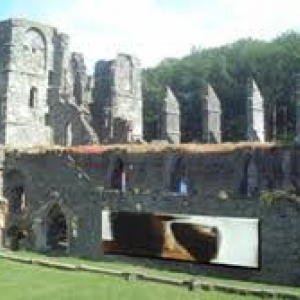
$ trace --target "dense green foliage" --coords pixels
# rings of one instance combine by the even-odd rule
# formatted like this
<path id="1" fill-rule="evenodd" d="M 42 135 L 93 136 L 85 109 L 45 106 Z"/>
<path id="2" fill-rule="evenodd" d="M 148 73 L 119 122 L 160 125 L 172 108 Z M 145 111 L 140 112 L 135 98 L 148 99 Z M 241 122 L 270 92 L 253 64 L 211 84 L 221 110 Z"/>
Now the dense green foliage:
<path id="1" fill-rule="evenodd" d="M 246 123 L 245 113 L 246 105 L 246 81 L 251 75 L 255 79 L 265 99 L 266 131 L 269 139 L 283 139 L 294 135 L 295 127 L 295 99 L 294 94 L 295 74 L 300 73 L 300 34 L 293 32 L 288 32 L 269 42 L 248 39 L 240 40 L 235 43 L 216 48 L 206 49 L 193 49 L 190 54 L 180 59 L 166 59 L 154 68 L 144 69 L 143 74 L 143 86 L 145 125 L 145 134 L 146 140 L 157 138 L 159 130 L 160 108 L 165 95 L 165 87 L 169 85 L 180 102 L 181 112 L 181 126 L 183 143 L 195 140 L 201 140 L 201 103 L 204 96 L 206 83 L 210 83 L 215 90 L 222 104 L 222 128 L 224 141 L 235 141 L 245 139 Z"/>

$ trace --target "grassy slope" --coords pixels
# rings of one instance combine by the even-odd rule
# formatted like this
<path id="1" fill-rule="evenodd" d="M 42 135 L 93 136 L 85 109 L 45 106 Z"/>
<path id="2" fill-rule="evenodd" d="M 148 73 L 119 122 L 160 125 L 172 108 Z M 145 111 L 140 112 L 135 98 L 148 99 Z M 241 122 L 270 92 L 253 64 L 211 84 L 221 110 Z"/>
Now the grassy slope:
<path id="1" fill-rule="evenodd" d="M 183 299 L 187 300 L 191 299 L 218 299 L 222 300 L 231 299 L 258 299 L 256 298 L 217 293 L 218 292 L 189 291 L 184 288 L 174 287 L 165 285 L 142 282 L 140 281 L 128 282 L 123 279 L 117 278 L 110 276 L 102 276 L 95 274 L 91 274 L 76 272 L 68 272 L 45 268 L 37 266 L 17 263 L 0 259 L 0 283 L 1 299 L 10 300 L 69 300 L 96 299 L 121 300 L 148 299 L 146 300 L 169 299 L 175 300 Z"/>
<path id="2" fill-rule="evenodd" d="M 238 287 L 270 289 L 279 291 L 284 292 L 289 292 L 293 293 L 300 294 L 300 287 L 280 286 L 271 285 L 258 283 L 254 283 L 250 282 L 216 278 L 198 275 L 191 276 L 189 273 L 179 272 L 162 269 L 158 270 L 155 266 L 151 267 L 151 260 L 147 260 L 146 266 L 143 266 L 143 261 L 141 258 L 141 263 L 130 261 L 120 261 L 117 257 L 109 259 L 109 258 L 105 261 L 96 261 L 86 260 L 68 256 L 62 257 L 64 256 L 50 257 L 39 253 L 23 251 L 13 252 L 5 250 L 5 253 L 30 258 L 46 259 L 68 263 L 73 264 L 81 264 L 81 263 L 92 266 L 97 266 L 115 270 L 119 270 L 127 272 L 138 272 L 145 273 L 158 276 L 164 276 L 178 279 L 182 279 L 187 280 L 192 278 L 200 280 L 205 282 L 212 283 L 216 283 L 225 284 Z"/>

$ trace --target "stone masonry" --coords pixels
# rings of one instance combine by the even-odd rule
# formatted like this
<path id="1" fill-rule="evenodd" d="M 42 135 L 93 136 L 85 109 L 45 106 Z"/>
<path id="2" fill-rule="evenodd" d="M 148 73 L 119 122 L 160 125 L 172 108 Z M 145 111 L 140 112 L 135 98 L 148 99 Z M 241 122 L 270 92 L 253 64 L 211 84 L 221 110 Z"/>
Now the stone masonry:
<path id="1" fill-rule="evenodd" d="M 83 59 L 73 54 L 71 67 L 71 55 L 69 51 L 69 37 L 52 27 L 23 19 L 11 19 L 0 23 L 0 50 L 2 61 L 0 68 L 0 97 L 1 109 L 0 140 L 1 144 L 20 145 L 31 145 L 38 144 L 49 145 L 53 144 L 72 145 L 89 143 L 97 141 L 83 109 L 86 80 L 85 69 Z"/>
<path id="2" fill-rule="evenodd" d="M 156 261 L 150 263 L 161 265 L 186 268 L 194 273 L 211 274 L 227 277 L 292 285 L 299 285 L 300 271 L 299 243 L 300 239 L 299 197 L 300 193 L 300 150 L 298 146 L 276 146 L 269 144 L 176 145 L 155 144 L 106 146 L 102 145 L 74 147 L 50 147 L 57 144 L 68 146 L 89 144 L 138 142 L 143 140 L 141 78 L 140 63 L 135 57 L 120 53 L 115 60 L 97 62 L 94 77 L 88 76 L 83 56 L 79 53 L 70 53 L 68 36 L 49 26 L 21 19 L 11 19 L 0 23 L 0 143 L 5 145 L 0 149 L 0 247 L 15 246 L 19 239 L 23 248 L 41 251 L 58 250 L 69 254 L 101 259 L 104 255 L 101 232 L 103 210 L 119 211 L 255 218 L 260 220 L 260 269 L 247 269 L 210 265 L 195 265 Z M 248 123 L 247 137 L 251 141 L 265 142 L 264 117 L 264 102 L 255 81 L 251 79 L 248 83 L 247 119 Z M 208 143 L 221 143 L 221 104 L 212 87 L 208 86 L 203 106 L 203 121 L 204 141 Z M 180 143 L 180 108 L 177 99 L 168 87 L 162 110 L 162 138 L 172 143 Z M 300 114 L 298 110 L 296 139 L 299 143 Z M 298 82 L 296 96 L 298 101 L 300 90 Z M 35 146 L 20 150 L 17 146 Z M 14 144 L 17 148 L 5 147 Z"/>
<path id="3" fill-rule="evenodd" d="M 202 111 L 202 116 L 203 142 L 208 143 L 221 143 L 221 114 L 222 114 L 220 102 L 216 94 L 211 85 L 207 85 L 207 91 L 205 96 L 203 100 Z"/>
<path id="4" fill-rule="evenodd" d="M 24 145 L 25 144 L 49 144 L 51 140 L 51 129 L 46 123 L 46 116 L 49 110 L 47 102 L 48 72 L 54 69 L 54 55 L 57 48 L 64 36 L 54 30 L 53 28 L 34 23 L 16 19 L 5 21 L 0 23 L 0 50 L 2 61 L 0 68 L 0 74 L 1 88 L 0 92 L 1 104 L 1 126 L 0 137 L 1 143 L 6 144 Z"/>
<path id="5" fill-rule="evenodd" d="M 63 145 L 67 146 L 103 143 L 121 143 L 138 142 L 143 140 L 143 109 L 141 69 L 139 60 L 131 55 L 123 54 L 118 54 L 116 59 L 107 61 L 101 60 L 96 64 L 94 76 L 88 76 L 83 55 L 79 53 L 71 53 L 69 47 L 69 37 L 65 34 L 50 26 L 23 19 L 12 19 L 0 22 L 0 53 L 1 57 L 0 72 L 0 144 L 20 146 L 41 145 Z M 248 95 L 247 104 L 247 140 L 265 142 L 264 108 L 263 99 L 254 80 L 250 79 L 247 86 Z M 207 93 L 203 102 L 202 114 L 203 142 L 208 143 L 221 143 L 221 107 L 220 102 L 212 87 L 208 84 Z M 163 103 L 161 114 L 160 135 L 156 137 L 174 143 L 180 143 L 180 112 L 179 103 L 168 87 L 166 98 Z"/>
<path id="6" fill-rule="evenodd" d="M 81 53 L 70 53 L 68 36 L 54 28 L 50 26 L 22 19 L 11 19 L 0 23 L 0 52 L 2 60 L 0 67 L 0 112 L 1 116 L 0 131 L 0 143 L 5 144 L 24 146 L 37 145 L 78 145 L 102 142 L 129 142 L 143 139 L 141 82 L 140 63 L 136 58 L 121 53 L 114 62 L 99 62 L 96 71 L 96 85 L 94 86 L 94 78 L 87 75 L 84 59 Z"/>
<path id="7" fill-rule="evenodd" d="M 169 87 L 167 87 L 166 96 L 163 102 L 162 110 L 161 123 L 161 136 L 162 140 L 165 140 L 171 143 L 180 143 L 180 109 L 178 101 L 172 91 Z"/>
<path id="8" fill-rule="evenodd" d="M 8 205 L 8 213 L 4 222 L 6 235 L 14 224 L 26 232 L 26 239 L 21 242 L 28 248 L 43 251 L 51 249 L 51 223 L 57 219 L 53 211 L 59 211 L 59 216 L 65 220 L 64 230 L 66 238 L 64 251 L 69 254 L 88 257 L 103 258 L 101 239 L 101 210 L 160 213 L 255 218 L 260 219 L 260 269 L 249 269 L 211 265 L 204 265 L 151 261 L 152 264 L 162 264 L 166 267 L 180 267 L 194 273 L 207 273 L 239 279 L 260 281 L 294 285 L 299 285 L 299 243 L 300 239 L 299 226 L 299 202 L 296 194 L 288 194 L 291 189 L 299 192 L 299 148 L 268 145 L 246 144 L 240 146 L 226 145 L 194 145 L 192 149 L 187 146 L 172 146 L 142 145 L 116 147 L 108 146 L 87 147 L 88 151 L 81 148 L 65 149 L 30 149 L 23 152 L 8 150 L 2 155 L 3 171 L 3 197 Z M 187 193 L 174 192 L 170 184 L 173 172 L 179 172 L 176 162 L 180 159 L 184 168 L 188 186 Z M 121 176 L 126 173 L 126 187 L 122 191 L 113 185 L 114 175 Z M 121 171 L 116 175 L 116 166 L 121 166 Z M 283 172 L 283 166 L 289 171 L 288 176 Z M 141 260 L 132 258 L 137 263 Z"/>
<path id="9" fill-rule="evenodd" d="M 93 121 L 93 125 L 97 132 L 100 139 L 101 143 L 128 142 L 143 140 L 142 94 L 141 93 L 141 73 L 139 60 L 129 55 L 123 54 L 119 54 L 115 60 L 109 61 L 98 61 L 95 68 L 95 95 L 94 102 L 91 106 Z"/>
<path id="10" fill-rule="evenodd" d="M 247 83 L 247 140 L 252 141 L 265 142 L 265 126 L 264 105 L 264 100 L 256 83 L 254 79 L 250 78 Z"/>

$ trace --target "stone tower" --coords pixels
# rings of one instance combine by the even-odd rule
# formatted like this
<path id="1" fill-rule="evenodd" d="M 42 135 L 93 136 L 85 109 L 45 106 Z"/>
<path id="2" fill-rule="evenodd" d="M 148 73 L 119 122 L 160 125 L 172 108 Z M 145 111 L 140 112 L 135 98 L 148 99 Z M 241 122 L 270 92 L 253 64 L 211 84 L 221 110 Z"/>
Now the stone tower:
<path id="1" fill-rule="evenodd" d="M 203 140 L 206 143 L 221 143 L 221 105 L 219 99 L 216 94 L 211 85 L 207 85 L 207 89 L 206 94 L 203 100 L 202 111 L 202 120 Z"/>
<path id="2" fill-rule="evenodd" d="M 91 106 L 91 110 L 93 118 L 93 126 L 99 135 L 101 143 L 120 143 L 136 141 L 143 139 L 142 110 L 141 75 L 140 64 L 139 60 L 129 55 L 123 54 L 118 54 L 117 59 L 110 61 L 98 61 L 95 68 L 95 83 L 94 102 Z"/>
<path id="3" fill-rule="evenodd" d="M 89 115 L 83 107 L 90 92 L 83 57 L 77 54 L 71 55 L 69 49 L 69 37 L 50 26 L 22 19 L 11 19 L 0 23 L 0 55 L 1 59 L 0 70 L 0 143 L 17 146 L 44 145 L 59 144 L 68 146 L 97 142 L 96 136 L 88 122 Z"/>
<path id="4" fill-rule="evenodd" d="M 264 100 L 256 83 L 253 78 L 250 78 L 247 83 L 247 140 L 254 141 L 265 142 L 265 127 L 264 106 Z"/>
<path id="5" fill-rule="evenodd" d="M 1 116 L 0 139 L 1 144 L 25 145 L 42 144 L 51 144 L 54 142 L 52 128 L 48 125 L 49 117 L 49 98 L 52 102 L 58 101 L 58 91 L 57 87 L 64 84 L 66 70 L 63 66 L 62 61 L 65 55 L 64 51 L 68 48 L 68 36 L 58 33 L 56 29 L 42 24 L 21 19 L 11 19 L 0 23 L 0 51 L 1 55 L 0 76 L 0 99 L 1 105 L 0 112 Z M 64 47 L 60 46 L 64 43 Z"/>
<path id="6" fill-rule="evenodd" d="M 163 140 L 167 140 L 172 143 L 180 143 L 181 134 L 180 129 L 180 109 L 178 101 L 169 87 L 167 87 L 167 91 L 166 96 L 163 102 L 162 112 L 161 127 L 161 137 Z"/>

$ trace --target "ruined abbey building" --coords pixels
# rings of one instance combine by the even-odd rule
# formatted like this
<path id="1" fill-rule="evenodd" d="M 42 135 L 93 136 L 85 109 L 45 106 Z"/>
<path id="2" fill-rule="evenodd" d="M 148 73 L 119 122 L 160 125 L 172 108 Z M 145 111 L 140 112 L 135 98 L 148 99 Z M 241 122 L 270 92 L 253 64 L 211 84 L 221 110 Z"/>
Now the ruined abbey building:
<path id="1" fill-rule="evenodd" d="M 87 75 L 83 55 L 76 53 L 70 53 L 68 36 L 60 32 L 55 28 L 38 23 L 20 19 L 11 19 L 0 23 L 0 81 L 1 121 L 0 140 L 1 144 L 17 145 L 32 145 L 36 144 L 51 145 L 73 145 L 103 142 L 109 143 L 114 141 L 125 142 L 142 139 L 142 107 L 140 65 L 138 60 L 128 55 L 119 54 L 116 60 L 107 62 L 101 60 L 97 65 L 95 75 L 95 88 L 94 78 Z"/>
<path id="2" fill-rule="evenodd" d="M 33 148 L 20 151 L 7 149 L 0 152 L 1 173 L 0 180 L 0 246 L 11 247 L 16 228 L 26 233 L 26 237 L 19 240 L 20 247 L 37 251 L 62 251 L 66 254 L 101 259 L 105 257 L 105 244 L 103 244 L 103 211 L 125 212 L 140 214 L 166 214 L 255 219 L 259 220 L 259 250 L 258 257 L 259 269 L 239 268 L 229 266 L 202 264 L 184 265 L 189 271 L 243 279 L 294 285 L 298 285 L 300 273 L 299 243 L 300 239 L 299 197 L 289 191 L 299 192 L 300 164 L 299 146 L 285 147 L 256 143 L 258 144 L 184 145 L 176 146 L 151 144 L 147 145 L 107 145 L 61 148 Z M 143 235 L 143 227 L 133 226 L 138 237 Z M 174 264 L 170 261 L 163 266 L 179 267 L 178 262 Z M 135 235 L 127 232 L 131 242 L 135 241 Z M 155 236 L 148 235 L 147 241 L 156 241 Z M 249 239 L 244 235 L 237 235 L 237 240 Z M 184 181 L 186 185 L 184 191 L 179 183 Z M 160 265 L 160 261 L 152 262 Z"/>
<path id="3" fill-rule="evenodd" d="M 231 266 L 202 264 L 187 265 L 189 271 L 243 279 L 294 285 L 299 285 L 300 271 L 300 230 L 299 206 L 300 184 L 300 154 L 298 145 L 283 146 L 264 143 L 265 137 L 264 100 L 255 81 L 250 78 L 247 87 L 247 131 L 245 135 L 251 143 L 227 144 L 215 144 L 222 142 L 222 111 L 221 102 L 212 86 L 208 85 L 201 111 L 196 113 L 202 115 L 203 141 L 210 145 L 192 144 L 180 145 L 180 105 L 170 88 L 166 88 L 166 97 L 162 99 L 160 133 L 159 139 L 179 145 L 171 145 L 163 143 L 134 143 L 143 141 L 143 125 L 140 62 L 130 55 L 119 54 L 116 59 L 109 61 L 100 60 L 96 65 L 94 76 L 88 76 L 82 54 L 70 53 L 68 37 L 54 28 L 34 22 L 18 19 L 11 19 L 0 23 L 0 143 L 5 146 L 0 148 L 0 247 L 22 248 L 39 251 L 62 251 L 66 254 L 103 259 L 106 245 L 103 241 L 105 211 L 142 214 L 142 224 L 153 223 L 149 215 L 167 214 L 248 219 L 257 220 L 257 249 L 254 268 L 236 268 L 236 264 Z M 159 237 L 172 235 L 182 242 L 177 230 L 171 224 L 168 231 L 155 224 Z M 297 141 L 300 133 L 300 78 L 296 89 L 298 117 L 297 122 Z M 155 234 L 145 241 L 155 241 L 155 253 L 161 254 L 165 244 Z M 138 248 L 144 248 L 144 227 L 134 225 L 135 232 L 141 237 L 143 242 Z M 128 240 L 136 247 L 136 235 L 127 233 Z M 237 240 L 249 239 L 248 234 L 236 235 Z M 222 245 L 222 239 L 216 239 L 218 231 L 208 232 Z M 54 147 L 54 145 L 75 146 L 81 147 Z M 123 143 L 128 145 L 102 145 Z M 42 145 L 33 147 L 20 146 Z"/>
<path id="4" fill-rule="evenodd" d="M 22 19 L 10 19 L 0 23 L 0 115 L 0 144 L 19 146 L 44 145 L 61 145 L 65 146 L 89 144 L 129 143 L 143 141 L 143 106 L 141 68 L 139 59 L 127 54 L 118 54 L 116 58 L 108 61 L 100 60 L 96 63 L 93 75 L 88 75 L 82 53 L 70 53 L 69 39 L 67 35 L 50 26 Z M 204 143 L 217 143 L 226 142 L 222 136 L 222 101 L 208 82 L 204 95 L 198 95 L 203 107 L 194 113 L 199 115 L 201 135 L 192 138 L 198 140 Z M 266 116 L 264 98 L 259 89 L 259 83 L 249 77 L 245 87 L 246 104 L 245 111 L 246 128 L 244 134 L 244 140 L 266 142 Z M 181 126 L 182 108 L 175 94 L 169 87 L 165 87 L 165 96 L 161 103 L 156 140 L 165 141 L 169 143 L 181 143 Z M 296 86 L 295 95 L 297 111 L 295 140 L 299 142 L 300 120 L 299 76 L 295 76 Z"/>
<path id="5" fill-rule="evenodd" d="M 102 143 L 124 143 L 142 140 L 143 136 L 142 101 L 140 63 L 137 59 L 129 55 L 119 55 L 116 60 L 110 61 L 105 61 L 101 60 L 96 64 L 95 71 L 95 78 L 94 101 L 91 106 L 92 117 L 92 123 Z"/>
<path id="6" fill-rule="evenodd" d="M 131 55 L 123 54 L 118 54 L 115 60 L 99 60 L 96 64 L 93 76 L 88 75 L 82 54 L 69 52 L 69 37 L 65 34 L 50 26 L 22 19 L 10 19 L 0 23 L 0 115 L 0 144 L 19 146 L 44 145 L 59 145 L 68 146 L 90 144 L 126 143 L 143 141 L 143 107 L 141 69 L 140 61 Z M 201 115 L 202 125 L 202 143 L 221 143 L 222 139 L 222 104 L 212 86 L 207 84 L 207 94 L 198 96 L 202 99 L 202 110 L 194 113 Z M 156 139 L 165 141 L 169 143 L 180 143 L 181 139 L 180 121 L 181 117 L 181 108 L 178 100 L 170 88 L 166 86 L 166 95 L 161 103 L 158 135 Z M 249 82 L 245 87 L 247 94 L 247 132 L 245 132 L 245 140 L 265 142 L 264 100 L 254 79 L 249 78 Z"/>

